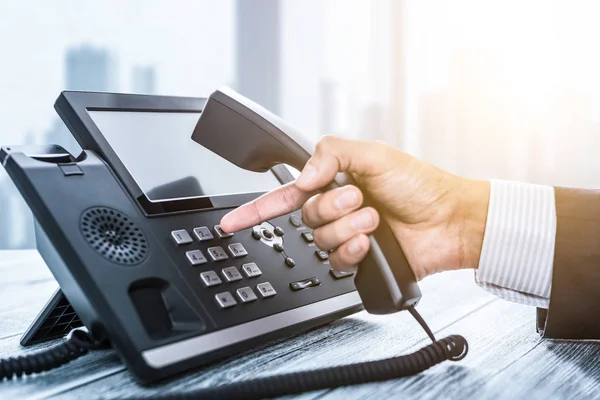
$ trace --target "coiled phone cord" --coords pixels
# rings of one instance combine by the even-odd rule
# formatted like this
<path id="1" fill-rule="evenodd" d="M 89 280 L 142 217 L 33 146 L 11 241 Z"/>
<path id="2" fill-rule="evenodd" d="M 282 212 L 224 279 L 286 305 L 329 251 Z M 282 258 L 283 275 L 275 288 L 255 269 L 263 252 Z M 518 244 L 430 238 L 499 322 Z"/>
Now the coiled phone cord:
<path id="1" fill-rule="evenodd" d="M 459 335 L 453 335 L 437 340 L 423 319 L 414 307 L 408 307 L 409 311 L 425 331 L 433 343 L 422 348 L 414 353 L 380 360 L 271 376 L 196 390 L 185 393 L 173 393 L 154 397 L 161 399 L 261 399 L 301 393 L 323 389 L 389 380 L 417 374 L 446 360 L 458 361 L 464 358 L 468 351 L 468 344 L 465 338 Z M 49 349 L 31 355 L 0 360 L 0 380 L 47 371 L 65 364 L 83 355 L 99 346 L 85 330 L 73 330 L 64 342 Z"/>
<path id="2" fill-rule="evenodd" d="M 74 360 L 88 353 L 89 350 L 99 347 L 84 330 L 76 329 L 71 331 L 64 342 L 41 351 L 30 355 L 0 359 L 0 381 L 13 378 L 51 370 L 57 368 Z"/>

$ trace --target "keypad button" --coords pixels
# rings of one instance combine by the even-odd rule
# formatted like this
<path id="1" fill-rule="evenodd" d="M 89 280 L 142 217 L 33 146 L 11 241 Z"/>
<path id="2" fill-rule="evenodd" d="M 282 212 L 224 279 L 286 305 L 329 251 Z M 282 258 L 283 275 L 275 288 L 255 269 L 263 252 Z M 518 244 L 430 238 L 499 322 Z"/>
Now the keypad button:
<path id="1" fill-rule="evenodd" d="M 235 234 L 233 233 L 227 233 L 222 230 L 220 225 L 215 225 L 214 228 L 214 230 L 219 237 L 222 238 L 228 238 L 233 236 Z"/>
<path id="2" fill-rule="evenodd" d="M 229 282 L 234 282 L 242 279 L 243 277 L 242 276 L 235 266 L 231 266 L 233 267 L 228 267 L 223 269 L 222 272 L 223 277 Z"/>
<path id="3" fill-rule="evenodd" d="M 207 250 L 211 257 L 214 261 L 220 261 L 228 259 L 228 256 L 221 246 L 217 246 L 215 247 L 209 247 Z"/>
<path id="4" fill-rule="evenodd" d="M 250 287 L 242 287 L 244 288 L 237 289 L 236 293 L 237 293 L 238 298 L 244 303 L 246 303 L 254 301 L 258 298 Z"/>
<path id="5" fill-rule="evenodd" d="M 215 271 L 207 271 L 201 273 L 200 276 L 201 279 L 207 287 L 217 286 L 218 285 L 222 283 L 221 279 L 219 277 L 216 273 Z"/>
<path id="6" fill-rule="evenodd" d="M 197 227 L 193 229 L 193 231 L 195 235 L 200 242 L 207 241 L 213 239 L 214 237 L 208 227 L 204 226 L 200 227 Z"/>
<path id="7" fill-rule="evenodd" d="M 286 265 L 291 268 L 295 267 L 296 263 L 295 262 L 292 258 L 288 257 L 285 260 Z"/>
<path id="8" fill-rule="evenodd" d="M 264 238 L 268 240 L 272 240 L 273 238 L 273 234 L 270 230 L 266 229 L 262 229 L 262 234 Z"/>
<path id="9" fill-rule="evenodd" d="M 233 243 L 229 245 L 228 246 L 229 251 L 234 258 L 244 257 L 244 256 L 248 255 L 247 251 L 246 250 L 241 243 Z"/>
<path id="10" fill-rule="evenodd" d="M 296 215 L 297 214 L 292 214 L 291 216 L 290 214 L 289 220 L 290 222 L 293 226 L 298 227 L 302 226 L 303 222 L 300 216 Z"/>
<path id="11" fill-rule="evenodd" d="M 307 279 L 290 283 L 290 288 L 295 291 L 297 291 L 310 287 L 312 287 L 320 285 L 321 283 L 319 279 L 315 277 Z"/>
<path id="12" fill-rule="evenodd" d="M 277 252 L 283 252 L 284 250 L 284 246 L 279 243 L 275 243 L 274 242 L 273 247 Z"/>
<path id="13" fill-rule="evenodd" d="M 195 266 L 207 263 L 207 260 L 200 250 L 194 250 L 186 252 L 186 256 L 191 265 Z"/>
<path id="14" fill-rule="evenodd" d="M 301 236 L 305 242 L 310 243 L 314 242 L 314 237 L 312 232 L 302 232 Z"/>
<path id="15" fill-rule="evenodd" d="M 245 274 L 248 278 L 257 277 L 263 274 L 262 273 L 262 272 L 256 264 L 257 263 L 247 263 L 242 265 L 242 268 Z"/>
<path id="16" fill-rule="evenodd" d="M 321 250 L 317 250 L 316 249 L 315 254 L 321 261 L 325 261 L 328 260 L 329 256 L 329 253 L 326 251 Z"/>
<path id="17" fill-rule="evenodd" d="M 284 236 L 284 230 L 280 227 L 275 227 L 274 231 L 275 235 L 279 236 L 281 236 L 279 237 Z"/>
<path id="18" fill-rule="evenodd" d="M 228 292 L 223 292 L 215 295 L 215 298 L 220 307 L 226 309 L 224 308 L 229 308 L 235 306 L 237 303 L 234 297 Z"/>
<path id="19" fill-rule="evenodd" d="M 191 237 L 187 231 L 183 229 L 179 230 L 175 230 L 171 232 L 171 235 L 173 239 L 177 245 L 181 245 L 188 244 L 192 242 L 192 238 Z"/>
<path id="20" fill-rule="evenodd" d="M 336 280 L 339 279 L 346 278 L 354 275 L 354 272 L 338 271 L 339 270 L 330 269 L 330 273 Z"/>
<path id="21" fill-rule="evenodd" d="M 259 292 L 262 296 L 264 298 L 275 296 L 277 292 L 275 290 L 269 282 L 265 282 L 257 285 L 256 287 Z"/>

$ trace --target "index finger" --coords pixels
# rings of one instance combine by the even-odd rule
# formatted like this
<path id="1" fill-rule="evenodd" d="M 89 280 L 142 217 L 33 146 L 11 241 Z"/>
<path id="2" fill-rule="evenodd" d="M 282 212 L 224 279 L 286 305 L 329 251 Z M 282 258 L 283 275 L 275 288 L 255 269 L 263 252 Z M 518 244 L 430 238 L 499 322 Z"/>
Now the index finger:
<path id="1" fill-rule="evenodd" d="M 225 215 L 221 220 L 221 229 L 227 232 L 234 232 L 251 227 L 273 218 L 283 215 L 301 208 L 306 201 L 316 193 L 303 191 L 296 187 L 295 182 L 291 182 L 269 192 L 248 203 L 241 206 Z"/>

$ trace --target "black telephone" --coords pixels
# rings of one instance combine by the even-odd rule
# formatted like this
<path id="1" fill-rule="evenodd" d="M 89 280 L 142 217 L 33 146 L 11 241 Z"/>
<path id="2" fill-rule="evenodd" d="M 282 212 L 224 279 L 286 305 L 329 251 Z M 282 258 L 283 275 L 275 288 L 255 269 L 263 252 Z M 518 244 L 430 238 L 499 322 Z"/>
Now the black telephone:
<path id="1" fill-rule="evenodd" d="M 390 367 L 388 374 L 377 373 L 376 365 L 359 364 L 311 371 L 299 375 L 274 377 L 205 390 L 202 396 L 258 398 L 334 386 L 381 380 L 417 373 L 444 360 L 459 360 L 467 354 L 466 340 L 458 335 L 436 341 L 414 308 L 421 296 L 416 280 L 388 226 L 383 223 L 371 238 L 371 250 L 356 274 L 336 272 L 329 267 L 328 253 L 315 247 L 310 229 L 304 225 L 298 211 L 233 234 L 220 230 L 219 221 L 225 213 L 294 178 L 284 163 L 300 170 L 313 152 L 311 142 L 276 116 L 228 88 L 215 91 L 209 99 L 63 91 L 55 102 L 55 109 L 84 150 L 76 157 L 58 145 L 1 147 L 0 160 L 34 214 L 37 248 L 61 287 L 21 339 L 24 345 L 63 336 L 81 325 L 88 331 L 73 330 L 64 345 L 42 364 L 34 355 L 18 359 L 0 360 L 0 379 L 50 369 L 108 341 L 140 383 L 146 384 L 271 340 L 327 323 L 365 308 L 369 312 L 382 314 L 409 309 L 435 343 L 414 354 L 380 361 Z M 350 181 L 348 177 L 340 175 L 330 187 Z"/>

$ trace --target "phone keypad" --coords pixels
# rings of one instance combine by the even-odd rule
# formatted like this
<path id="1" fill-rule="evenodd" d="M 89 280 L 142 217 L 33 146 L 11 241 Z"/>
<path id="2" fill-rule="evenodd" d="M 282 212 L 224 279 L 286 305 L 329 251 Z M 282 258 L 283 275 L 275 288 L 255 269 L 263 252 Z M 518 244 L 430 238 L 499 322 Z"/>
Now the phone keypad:
<path id="1" fill-rule="evenodd" d="M 192 243 L 192 239 L 188 232 L 184 229 L 180 229 L 182 230 L 175 230 L 171 232 L 171 235 L 173 239 L 177 245 L 182 245 Z"/>
<path id="2" fill-rule="evenodd" d="M 234 258 L 244 257 L 245 256 L 249 254 L 241 243 L 233 243 L 229 245 L 228 246 L 229 251 Z"/>
<path id="3" fill-rule="evenodd" d="M 195 266 L 207 263 L 207 260 L 200 250 L 194 250 L 186 252 L 186 256 L 191 265 Z"/>
<path id="4" fill-rule="evenodd" d="M 238 298 L 244 303 L 248 303 L 257 300 L 257 297 L 253 291 L 250 287 L 242 287 L 244 288 L 237 289 L 236 293 L 237 293 Z"/>
<path id="5" fill-rule="evenodd" d="M 223 277 L 229 282 L 233 282 L 238 281 L 243 279 L 243 277 L 235 266 L 231 266 L 233 267 L 228 267 L 223 269 L 222 272 Z"/>
<path id="6" fill-rule="evenodd" d="M 219 238 L 228 238 L 234 236 L 234 233 L 227 233 L 223 231 L 220 225 L 215 225 L 214 228 L 215 233 L 217 234 Z"/>
<path id="7" fill-rule="evenodd" d="M 204 226 L 200 227 L 197 227 L 193 229 L 193 231 L 197 239 L 201 242 L 205 241 L 212 240 L 214 237 L 208 227 Z"/>
<path id="8" fill-rule="evenodd" d="M 214 306 L 223 309 L 245 305 L 259 301 L 268 301 L 279 293 L 275 287 L 286 293 L 295 293 L 306 287 L 318 286 L 324 281 L 322 276 L 302 280 L 295 274 L 289 276 L 295 276 L 284 285 L 277 279 L 273 281 L 275 286 L 270 282 L 260 278 L 263 274 L 256 262 L 248 262 L 232 265 L 222 261 L 239 259 L 250 256 L 242 241 L 231 241 L 234 234 L 224 232 L 219 225 L 209 225 L 171 231 L 171 237 L 177 246 L 184 245 L 191 246 L 183 252 L 189 267 L 212 265 L 209 270 L 199 271 L 199 286 L 215 299 Z M 302 270 L 303 262 L 296 266 L 296 261 L 287 254 L 283 246 L 283 236 L 290 237 L 289 241 L 297 240 L 306 246 L 308 255 L 313 251 L 316 259 L 327 264 L 329 252 L 315 248 L 312 230 L 305 226 L 300 215 L 290 214 L 287 227 L 264 224 L 254 227 L 247 238 L 256 243 L 251 237 L 271 247 L 273 252 L 282 258 L 281 265 L 284 269 L 278 273 L 294 268 Z M 351 272 L 347 273 L 328 269 L 325 273 L 329 273 L 331 281 L 337 281 L 355 275 Z M 290 233 L 290 226 L 295 228 Z M 251 282 L 255 284 L 243 286 Z M 199 247 L 194 248 L 193 242 Z"/>
<path id="9" fill-rule="evenodd" d="M 222 282 L 218 275 L 214 271 L 210 270 L 212 271 L 207 271 L 200 274 L 200 278 L 204 283 L 206 287 L 211 287 L 216 286 L 221 284 Z"/>
<path id="10" fill-rule="evenodd" d="M 270 282 L 265 282 L 257 285 L 256 287 L 259 292 L 262 296 L 264 298 L 275 296 L 277 293 L 273 287 Z"/>
<path id="11" fill-rule="evenodd" d="M 237 303 L 234 297 L 228 292 L 223 292 L 215 295 L 215 298 L 220 307 L 226 309 L 224 308 L 229 308 L 235 306 Z"/>
<path id="12" fill-rule="evenodd" d="M 220 261 L 227 260 L 229 257 L 221 246 L 217 246 L 213 247 L 209 247 L 207 250 L 213 261 Z"/>
<path id="13" fill-rule="evenodd" d="M 245 274 L 248 278 L 258 277 L 258 276 L 262 275 L 262 271 L 260 269 L 256 264 L 257 263 L 251 262 L 253 263 L 247 263 L 242 265 L 242 268 Z"/>

